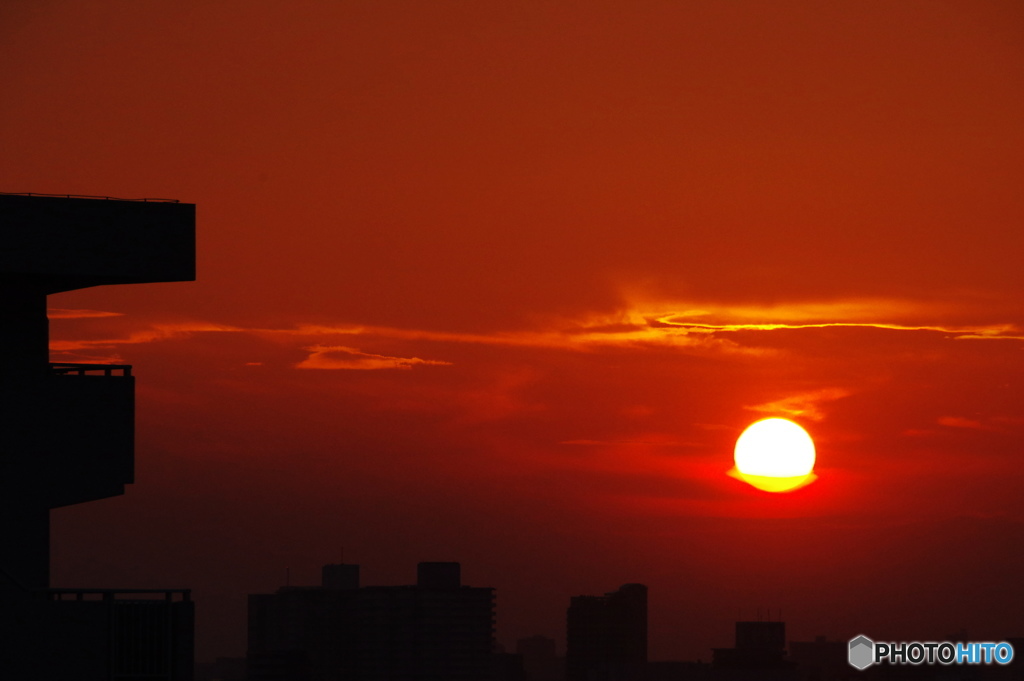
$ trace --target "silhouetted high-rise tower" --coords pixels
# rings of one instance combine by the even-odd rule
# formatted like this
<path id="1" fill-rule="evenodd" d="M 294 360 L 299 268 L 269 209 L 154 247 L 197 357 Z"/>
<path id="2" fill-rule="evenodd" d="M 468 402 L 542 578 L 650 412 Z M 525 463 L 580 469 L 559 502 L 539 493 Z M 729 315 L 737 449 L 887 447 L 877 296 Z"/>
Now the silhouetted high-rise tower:
<path id="1" fill-rule="evenodd" d="M 786 659 L 786 646 L 785 623 L 780 621 L 740 621 L 735 624 L 735 647 L 726 649 L 713 649 L 713 665 L 718 668 L 741 668 L 751 670 L 757 670 L 763 674 L 770 670 L 787 670 L 792 668 L 792 663 Z"/>
<path id="2" fill-rule="evenodd" d="M 122 592 L 107 590 L 73 590 L 76 602 L 59 601 L 67 593 L 49 588 L 49 514 L 51 509 L 119 495 L 133 479 L 134 443 L 134 379 L 128 365 L 58 364 L 49 363 L 47 295 L 100 285 L 195 280 L 195 206 L 167 201 L 139 201 L 1 194 L 0 199 L 0 312 L 3 316 L 3 332 L 0 336 L 0 627 L 0 652 L 13 678 L 53 678 L 59 667 L 39 667 L 58 663 L 46 658 L 50 654 L 72 657 L 75 638 L 88 633 L 91 642 L 80 644 L 94 657 L 101 657 L 100 644 L 122 651 L 139 629 L 125 623 L 145 616 L 146 609 L 128 606 L 146 600 L 140 591 L 116 607 L 121 629 L 105 621 L 105 632 L 89 631 L 109 613 L 93 603 L 113 603 Z M 65 662 L 73 672 L 63 678 L 102 678 L 87 665 Z M 148 668 L 138 670 L 154 678 L 186 678 Z M 117 659 L 110 657 L 103 678 L 117 678 Z M 190 602 L 167 617 L 190 619 Z M 188 594 L 179 590 L 165 590 L 166 602 Z M 142 662 L 124 659 L 124 664 L 146 664 L 156 658 L 151 654 Z"/>
<path id="3" fill-rule="evenodd" d="M 600 596 L 579 596 L 572 598 L 567 612 L 566 681 L 597 681 L 639 678 L 647 661 L 647 587 L 641 584 L 626 584 L 616 591 Z"/>

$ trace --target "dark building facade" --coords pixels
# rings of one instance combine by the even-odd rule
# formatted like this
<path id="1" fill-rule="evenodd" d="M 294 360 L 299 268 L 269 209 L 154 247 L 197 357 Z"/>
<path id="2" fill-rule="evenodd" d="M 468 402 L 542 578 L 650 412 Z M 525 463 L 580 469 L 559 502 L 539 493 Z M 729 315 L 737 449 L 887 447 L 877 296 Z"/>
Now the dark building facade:
<path id="1" fill-rule="evenodd" d="M 647 663 L 647 587 L 641 584 L 626 584 L 616 591 L 600 596 L 582 596 L 572 597 L 567 611 L 566 668 L 566 681 L 607 681 L 640 678 Z"/>
<path id="2" fill-rule="evenodd" d="M 100 285 L 195 280 L 195 206 L 167 201 L 139 201 L 0 194 L 0 307 L 4 325 L 0 340 L 0 587 L 0 653 L 5 678 L 44 679 L 161 679 L 167 681 L 192 678 L 192 604 L 187 590 L 51 589 L 49 575 L 50 509 L 117 496 L 134 480 L 134 380 L 130 366 L 56 363 L 49 362 L 47 295 Z"/>
<path id="3" fill-rule="evenodd" d="M 516 646 L 516 653 L 521 656 L 525 675 L 528 681 L 561 681 L 564 676 L 564 658 L 557 657 L 556 650 L 556 643 L 554 639 L 540 635 L 518 639 Z"/>
<path id="4" fill-rule="evenodd" d="M 417 584 L 408 586 L 359 586 L 358 565 L 329 565 L 324 567 L 320 587 L 280 588 L 276 593 L 249 595 L 248 673 L 251 681 L 292 680 L 322 681 L 343 679 L 388 680 L 450 679 L 454 681 L 482 681 L 494 678 L 496 661 L 494 654 L 494 589 L 487 587 L 462 586 L 459 563 L 419 563 Z"/>
<path id="5" fill-rule="evenodd" d="M 735 648 L 713 649 L 712 663 L 716 678 L 732 681 L 760 680 L 767 681 L 796 681 L 795 664 L 786 657 L 785 623 L 780 621 L 742 621 L 735 624 Z"/>
<path id="6" fill-rule="evenodd" d="M 831 641 L 822 635 L 812 641 L 803 642 L 797 641 L 789 642 L 790 658 L 797 667 L 797 678 L 801 681 L 844 681 L 863 675 L 864 672 L 851 666 L 848 661 L 848 641 Z"/>

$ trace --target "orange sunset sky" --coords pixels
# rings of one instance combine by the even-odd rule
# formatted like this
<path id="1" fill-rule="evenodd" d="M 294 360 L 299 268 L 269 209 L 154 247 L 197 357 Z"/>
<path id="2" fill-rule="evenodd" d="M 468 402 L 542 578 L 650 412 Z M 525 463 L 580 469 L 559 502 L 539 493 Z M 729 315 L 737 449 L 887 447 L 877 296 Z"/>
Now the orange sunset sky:
<path id="1" fill-rule="evenodd" d="M 1021 636 L 1024 562 L 1024 5 L 1013 1 L 639 2 L 127 2 L 10 2 L 0 7 L 0 191 L 175 198 L 197 205 L 198 279 L 195 283 L 100 287 L 50 297 L 52 360 L 132 363 L 137 380 L 137 476 L 125 496 L 53 512 L 53 583 L 71 587 L 192 587 L 197 601 L 197 659 L 244 654 L 245 594 L 317 581 L 322 563 L 361 563 L 364 584 L 410 584 L 419 560 L 461 560 L 466 584 L 497 587 L 499 641 L 540 633 L 562 639 L 568 597 L 641 581 L 649 586 L 651 658 L 709 659 L 710 647 L 732 645 L 732 622 L 781 609 L 790 640 L 814 637 L 934 640 L 963 629 L 976 641 Z M 734 441 L 749 423 L 771 415 L 802 423 L 818 445 L 817 481 L 789 494 L 763 493 L 729 476 Z"/>

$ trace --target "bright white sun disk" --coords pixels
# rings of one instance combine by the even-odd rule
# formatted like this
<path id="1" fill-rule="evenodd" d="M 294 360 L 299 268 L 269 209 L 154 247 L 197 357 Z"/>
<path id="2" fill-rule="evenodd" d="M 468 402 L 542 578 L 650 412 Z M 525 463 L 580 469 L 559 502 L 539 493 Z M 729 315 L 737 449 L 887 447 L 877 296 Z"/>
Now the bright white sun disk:
<path id="1" fill-rule="evenodd" d="M 815 462 L 815 449 L 812 439 L 804 429 L 792 421 L 779 418 L 769 418 L 754 423 L 745 430 L 736 442 L 734 456 L 736 468 L 739 472 L 746 475 L 776 477 L 788 477 L 805 476 L 812 472 Z"/>

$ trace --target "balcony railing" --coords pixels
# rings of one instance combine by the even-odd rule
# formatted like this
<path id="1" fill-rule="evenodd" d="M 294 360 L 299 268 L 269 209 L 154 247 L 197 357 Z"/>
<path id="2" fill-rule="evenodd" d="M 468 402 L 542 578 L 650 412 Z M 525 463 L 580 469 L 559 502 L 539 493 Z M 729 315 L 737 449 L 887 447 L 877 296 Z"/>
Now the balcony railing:
<path id="1" fill-rule="evenodd" d="M 157 198 L 148 197 L 146 198 L 124 198 L 94 195 L 82 195 L 60 194 L 45 193 L 25 192 L 0 192 L 1 195 L 29 196 L 59 198 L 92 199 L 101 200 L 126 201 L 153 202 L 179 203 L 179 199 Z"/>
<path id="2" fill-rule="evenodd" d="M 50 588 L 41 591 L 46 600 L 57 601 L 72 600 L 76 601 L 95 600 L 109 601 L 120 600 L 136 600 L 177 602 L 181 601 L 186 602 L 191 600 L 191 589 L 89 589 L 67 588 Z"/>
<path id="3" fill-rule="evenodd" d="M 64 643 L 69 650 L 78 651 L 82 645 L 100 645 L 92 651 L 105 671 L 102 678 L 129 681 L 144 679 L 155 681 L 176 681 L 192 678 L 194 625 L 194 612 L 189 589 L 84 589 L 53 588 L 37 591 L 49 602 L 51 615 L 61 622 L 68 637 Z"/>
<path id="4" fill-rule="evenodd" d="M 50 370 L 53 375 L 97 375 L 97 372 L 101 372 L 105 376 L 131 376 L 131 365 L 111 364 L 55 363 L 50 363 Z"/>

